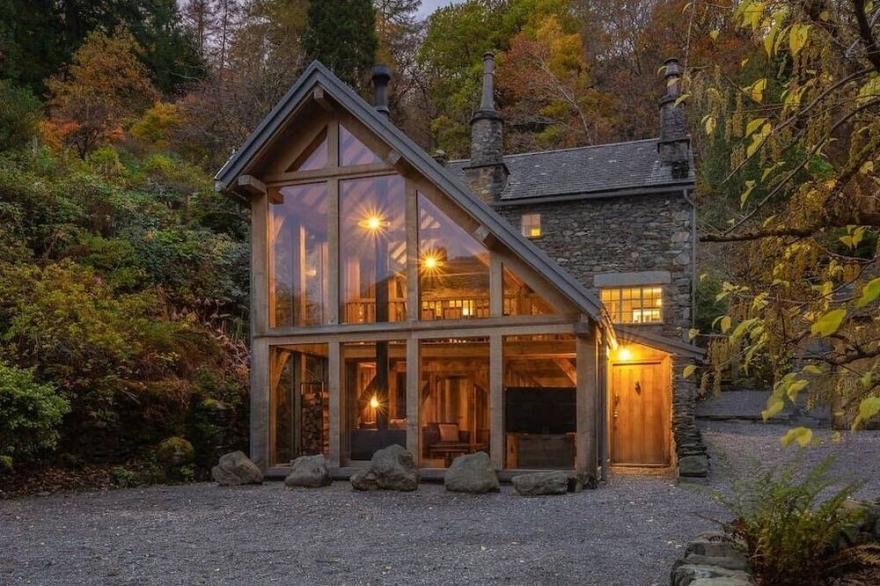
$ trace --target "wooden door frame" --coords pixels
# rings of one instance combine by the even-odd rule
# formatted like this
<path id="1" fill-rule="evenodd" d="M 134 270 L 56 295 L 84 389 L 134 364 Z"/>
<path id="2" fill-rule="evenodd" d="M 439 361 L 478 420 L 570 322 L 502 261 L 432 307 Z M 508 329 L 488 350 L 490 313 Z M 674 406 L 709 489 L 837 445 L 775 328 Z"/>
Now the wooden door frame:
<path id="1" fill-rule="evenodd" d="M 608 374 L 606 384 L 606 427 L 607 431 L 606 440 L 608 447 L 608 463 L 611 468 L 634 469 L 665 469 L 674 466 L 674 454 L 671 429 L 672 423 L 672 361 L 669 355 L 652 353 L 646 357 L 635 360 L 608 360 Z M 640 365 L 659 365 L 663 374 L 663 388 L 665 393 L 666 405 L 664 432 L 667 454 L 667 462 L 663 464 L 618 463 L 614 461 L 614 455 L 613 386 L 614 378 L 613 374 L 615 366 L 638 366 Z"/>

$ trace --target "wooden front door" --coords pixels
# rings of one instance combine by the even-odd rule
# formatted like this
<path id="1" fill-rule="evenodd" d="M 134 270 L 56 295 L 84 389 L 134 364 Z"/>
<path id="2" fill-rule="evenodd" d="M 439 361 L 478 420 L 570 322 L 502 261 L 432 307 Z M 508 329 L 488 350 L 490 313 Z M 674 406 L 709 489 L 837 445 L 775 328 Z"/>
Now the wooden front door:
<path id="1" fill-rule="evenodd" d="M 671 415 L 668 362 L 647 362 L 641 363 L 613 364 L 611 371 L 611 464 L 637 466 L 666 466 L 670 464 L 670 421 Z"/>

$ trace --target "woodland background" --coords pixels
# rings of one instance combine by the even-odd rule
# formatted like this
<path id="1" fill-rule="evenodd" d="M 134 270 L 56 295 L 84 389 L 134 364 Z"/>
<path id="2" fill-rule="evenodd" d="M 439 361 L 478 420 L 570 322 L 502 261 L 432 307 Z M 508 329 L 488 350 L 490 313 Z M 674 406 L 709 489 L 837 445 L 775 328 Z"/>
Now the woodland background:
<path id="1" fill-rule="evenodd" d="M 877 101 L 880 52 L 874 42 L 878 10 L 866 2 L 686 2 L 682 0 L 464 0 L 419 19 L 417 0 L 0 0 L 0 475 L 7 486 L 89 482 L 125 484 L 203 477 L 220 452 L 247 445 L 247 215 L 236 200 L 213 192 L 211 177 L 313 58 L 319 58 L 366 96 L 370 66 L 381 62 L 392 66 L 391 119 L 430 152 L 443 149 L 451 158 L 468 156 L 470 115 L 478 104 L 481 56 L 488 49 L 498 54 L 497 101 L 506 121 L 506 151 L 514 153 L 657 136 L 663 59 L 676 55 L 686 67 L 685 92 L 698 168 L 700 224 L 706 245 L 698 295 L 697 326 L 689 335 L 712 350 L 712 365 L 696 373 L 706 391 L 743 376 L 776 389 L 768 412 L 802 392 L 858 413 L 865 422 L 880 410 L 874 373 L 879 352 L 873 320 L 878 293 L 876 219 L 857 212 L 876 203 Z M 790 439 L 810 441 L 804 431 L 796 431 Z"/>

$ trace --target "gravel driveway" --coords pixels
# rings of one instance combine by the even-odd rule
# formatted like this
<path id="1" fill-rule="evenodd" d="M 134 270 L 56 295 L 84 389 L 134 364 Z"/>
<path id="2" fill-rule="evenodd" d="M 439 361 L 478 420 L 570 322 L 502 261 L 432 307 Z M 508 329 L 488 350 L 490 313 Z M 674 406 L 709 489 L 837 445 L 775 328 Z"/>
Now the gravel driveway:
<path id="1" fill-rule="evenodd" d="M 354 493 L 345 482 L 317 491 L 292 491 L 275 481 L 259 487 L 228 489 L 205 484 L 63 495 L 0 502 L 0 583 L 69 584 L 429 584 L 581 584 L 624 585 L 667 584 L 670 566 L 686 541 L 713 524 L 702 517 L 723 518 L 708 492 L 724 485 L 730 469 L 719 466 L 711 487 L 676 486 L 665 477 L 615 476 L 606 488 L 566 496 L 528 499 L 519 497 L 506 485 L 500 494 L 475 497 L 445 493 L 441 485 L 425 484 L 412 494 Z M 706 437 L 715 453 L 725 452 L 729 462 L 743 462 L 752 454 L 780 460 L 787 455 L 777 447 L 782 428 L 752 424 L 711 423 Z M 866 490 L 878 491 L 877 469 L 880 458 L 880 435 L 870 432 L 836 448 L 845 453 L 839 464 L 845 468 L 856 463 L 873 478 Z"/>

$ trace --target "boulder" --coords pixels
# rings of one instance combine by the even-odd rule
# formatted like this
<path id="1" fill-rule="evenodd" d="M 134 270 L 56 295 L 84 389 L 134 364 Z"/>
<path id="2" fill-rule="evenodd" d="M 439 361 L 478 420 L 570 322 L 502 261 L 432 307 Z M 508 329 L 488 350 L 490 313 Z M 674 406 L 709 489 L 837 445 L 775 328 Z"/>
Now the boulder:
<path id="1" fill-rule="evenodd" d="M 371 460 L 369 468 L 354 473 L 350 479 L 352 485 L 355 490 L 384 490 L 413 491 L 417 489 L 419 477 L 414 458 L 411 453 L 401 446 L 395 444 L 375 452 Z"/>
<path id="2" fill-rule="evenodd" d="M 500 484 L 495 470 L 488 455 L 481 451 L 476 453 L 458 456 L 445 473 L 444 482 L 446 489 L 450 491 L 479 494 L 491 492 L 499 492 Z"/>
<path id="3" fill-rule="evenodd" d="M 689 564 L 679 559 L 673 567 L 670 582 L 671 586 L 692 586 L 696 584 L 719 586 L 751 586 L 755 583 L 747 571 L 728 569 L 712 565 Z"/>
<path id="4" fill-rule="evenodd" d="M 296 487 L 315 488 L 327 486 L 333 482 L 324 456 L 320 455 L 304 456 L 299 457 L 293 462 L 291 470 L 285 480 L 285 485 L 292 488 Z"/>
<path id="5" fill-rule="evenodd" d="M 726 557 L 736 555 L 740 555 L 744 548 L 744 544 L 739 543 L 728 534 L 722 531 L 708 531 L 702 533 L 695 539 L 691 541 L 686 545 L 685 556 L 693 554 L 709 557 Z"/>
<path id="6" fill-rule="evenodd" d="M 217 465 L 212 468 L 212 477 L 220 486 L 235 486 L 249 484 L 260 484 L 263 480 L 263 475 L 259 468 L 241 451 L 235 451 L 221 456 Z"/>
<path id="7" fill-rule="evenodd" d="M 568 474 L 563 471 L 552 471 L 548 472 L 544 472 L 525 474 L 513 477 L 512 482 L 517 493 L 524 496 L 558 495 L 567 493 L 568 487 Z"/>
<path id="8" fill-rule="evenodd" d="M 725 577 L 703 578 L 699 578 L 690 582 L 689 586 L 754 586 L 755 583 L 750 579 L 746 579 L 739 577 L 735 577 L 723 576 Z"/>

